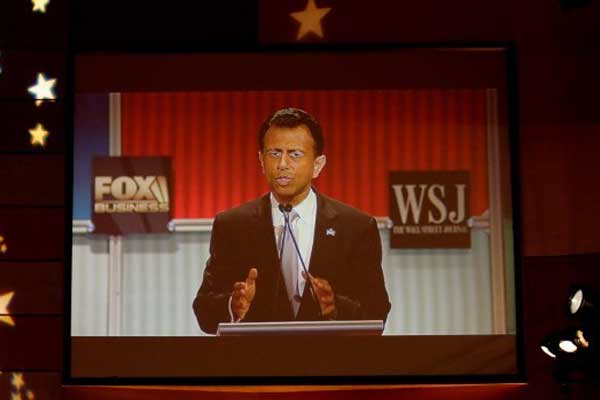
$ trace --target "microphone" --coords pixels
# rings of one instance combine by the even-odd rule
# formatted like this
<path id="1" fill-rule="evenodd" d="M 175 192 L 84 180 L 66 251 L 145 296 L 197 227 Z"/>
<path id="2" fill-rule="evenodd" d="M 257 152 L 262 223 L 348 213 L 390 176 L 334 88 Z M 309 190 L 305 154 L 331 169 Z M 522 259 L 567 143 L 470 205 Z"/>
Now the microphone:
<path id="1" fill-rule="evenodd" d="M 278 207 L 284 216 L 285 224 L 280 254 L 280 261 L 282 258 L 282 256 L 286 232 L 288 232 L 292 240 L 297 254 L 300 260 L 303 270 L 305 273 L 307 280 L 309 284 L 309 288 L 312 293 L 313 300 L 317 300 L 317 304 L 320 316 L 320 304 L 316 297 L 316 291 L 314 285 L 299 249 L 296 239 L 293 233 L 289 219 L 289 214 L 293 208 L 291 204 L 284 204 L 286 205 L 280 203 Z"/>

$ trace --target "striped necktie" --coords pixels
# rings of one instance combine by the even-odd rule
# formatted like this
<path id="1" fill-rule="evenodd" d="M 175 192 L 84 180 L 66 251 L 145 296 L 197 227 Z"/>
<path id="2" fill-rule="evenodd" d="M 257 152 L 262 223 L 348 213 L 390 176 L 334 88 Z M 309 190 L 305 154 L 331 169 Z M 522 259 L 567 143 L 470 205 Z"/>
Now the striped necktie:
<path id="1" fill-rule="evenodd" d="M 288 295 L 289 300 L 295 316 L 297 315 L 301 298 L 298 289 L 298 270 L 299 264 L 298 255 L 293 241 L 288 230 L 284 227 L 285 231 L 281 236 L 283 242 L 282 246 L 281 261 L 282 271 Z M 295 228 L 295 223 L 299 216 L 295 210 L 292 210 L 289 215 L 290 227 L 294 233 L 294 237 L 297 237 L 297 231 Z"/>

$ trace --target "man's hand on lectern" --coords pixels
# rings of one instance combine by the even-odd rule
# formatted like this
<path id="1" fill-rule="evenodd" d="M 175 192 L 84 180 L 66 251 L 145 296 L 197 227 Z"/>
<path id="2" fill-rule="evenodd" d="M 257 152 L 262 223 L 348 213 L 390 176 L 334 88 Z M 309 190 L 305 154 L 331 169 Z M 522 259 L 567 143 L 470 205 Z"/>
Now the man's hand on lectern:
<path id="1" fill-rule="evenodd" d="M 316 292 L 315 294 L 320 305 L 322 317 L 334 319 L 336 315 L 335 296 L 333 289 L 327 280 L 320 278 L 315 277 L 311 274 L 309 274 Z M 307 279 L 306 274 L 303 270 L 302 274 L 305 279 Z"/>
<path id="2" fill-rule="evenodd" d="M 237 320 L 243 320 L 250 307 L 255 295 L 256 290 L 256 286 L 255 282 L 257 277 L 257 268 L 251 268 L 245 281 L 246 282 L 235 282 L 233 286 L 231 306 L 233 314 Z"/>

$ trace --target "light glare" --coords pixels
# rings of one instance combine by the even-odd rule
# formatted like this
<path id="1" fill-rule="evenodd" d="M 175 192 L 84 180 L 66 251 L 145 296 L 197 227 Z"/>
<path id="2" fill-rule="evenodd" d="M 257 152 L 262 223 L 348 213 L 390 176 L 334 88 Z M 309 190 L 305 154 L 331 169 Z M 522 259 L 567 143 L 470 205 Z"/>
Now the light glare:
<path id="1" fill-rule="evenodd" d="M 541 348 L 543 352 L 552 358 L 556 358 L 556 355 L 549 350 L 547 346 L 542 345 Z"/>
<path id="2" fill-rule="evenodd" d="M 561 350 L 567 353 L 575 353 L 578 349 L 576 345 L 570 340 L 562 340 L 559 342 L 559 346 Z"/>
<path id="3" fill-rule="evenodd" d="M 574 314 L 578 312 L 582 304 L 583 300 L 583 291 L 579 288 L 573 295 L 570 299 L 570 303 L 569 305 L 571 314 Z"/>

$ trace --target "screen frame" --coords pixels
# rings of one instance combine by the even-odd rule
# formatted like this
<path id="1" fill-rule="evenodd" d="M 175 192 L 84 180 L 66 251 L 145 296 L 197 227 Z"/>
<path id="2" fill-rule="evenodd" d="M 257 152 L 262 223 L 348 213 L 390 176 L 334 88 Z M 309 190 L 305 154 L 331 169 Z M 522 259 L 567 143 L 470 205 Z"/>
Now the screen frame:
<path id="1" fill-rule="evenodd" d="M 516 373 L 507 375 L 394 375 L 310 376 L 278 377 L 274 376 L 204 377 L 105 377 L 101 378 L 87 377 L 73 377 L 71 367 L 72 348 L 71 325 L 72 243 L 74 132 L 74 100 L 77 82 L 76 67 L 76 58 L 81 55 L 93 55 L 98 53 L 91 49 L 71 51 L 68 63 L 68 76 L 66 100 L 67 114 L 66 120 L 68 161 L 66 171 L 66 199 L 67 212 L 65 250 L 65 270 L 66 274 L 64 324 L 64 356 L 63 383 L 70 385 L 145 385 L 149 384 L 172 385 L 260 385 L 273 384 L 277 385 L 306 384 L 326 385 L 422 383 L 504 383 L 525 381 L 524 350 L 524 341 L 522 315 L 522 254 L 520 208 L 520 187 L 517 76 L 516 50 L 512 41 L 501 43 L 444 43 L 426 44 L 346 45 L 313 45 L 309 47 L 293 45 L 253 46 L 240 48 L 230 47 L 218 49 L 211 48 L 177 49 L 176 53 L 206 54 L 241 53 L 259 54 L 304 53 L 339 53 L 380 52 L 403 50 L 451 50 L 500 51 L 505 53 L 506 64 L 505 68 L 507 107 L 506 119 L 509 145 L 513 233 L 513 241 L 516 335 Z M 126 51 L 113 52 L 109 54 L 125 55 L 148 54 L 145 49 L 130 49 Z M 170 49 L 159 49 L 151 54 L 155 56 L 174 54 Z"/>

